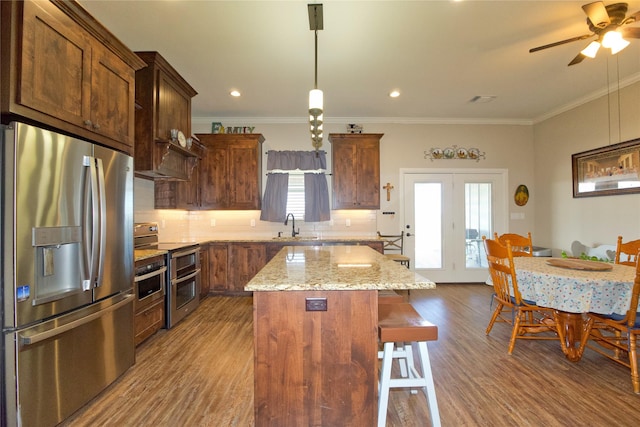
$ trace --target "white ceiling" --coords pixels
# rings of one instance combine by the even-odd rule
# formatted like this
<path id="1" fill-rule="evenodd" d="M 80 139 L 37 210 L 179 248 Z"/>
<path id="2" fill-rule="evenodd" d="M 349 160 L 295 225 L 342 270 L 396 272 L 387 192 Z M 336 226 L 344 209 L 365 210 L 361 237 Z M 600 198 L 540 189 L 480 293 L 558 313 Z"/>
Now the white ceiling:
<path id="1" fill-rule="evenodd" d="M 533 123 L 638 79 L 640 72 L 640 40 L 632 40 L 630 46 L 614 57 L 602 48 L 598 56 L 571 67 L 566 66 L 590 40 L 579 41 L 534 53 L 527 52 L 530 48 L 589 33 L 582 5 L 589 1 L 448 1 L 328 1 L 323 2 L 324 29 L 318 33 L 318 86 L 324 91 L 325 121 L 349 119 L 362 121 L 388 120 L 401 123 L 485 122 L 490 123 Z M 296 1 L 79 0 L 86 9 L 134 51 L 159 51 L 198 92 L 192 103 L 192 117 L 226 120 L 235 118 L 250 119 L 254 122 L 304 122 L 307 118 L 307 97 L 314 81 L 314 34 L 309 28 L 307 1 Z M 480 104 L 468 102 L 476 95 L 497 96 L 493 102 Z M 629 14 L 640 10 L 640 1 L 629 1 Z M 401 91 L 400 98 L 392 99 L 387 95 L 393 88 Z M 229 94 L 230 89 L 240 89 L 242 97 L 233 99 Z"/>

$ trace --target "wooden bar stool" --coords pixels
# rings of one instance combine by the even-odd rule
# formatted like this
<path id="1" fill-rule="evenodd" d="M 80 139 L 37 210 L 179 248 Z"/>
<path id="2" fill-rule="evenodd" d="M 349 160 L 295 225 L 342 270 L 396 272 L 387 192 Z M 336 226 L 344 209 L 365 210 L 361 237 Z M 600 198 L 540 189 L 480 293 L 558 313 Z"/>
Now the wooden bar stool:
<path id="1" fill-rule="evenodd" d="M 406 302 L 404 297 L 393 290 L 379 290 L 378 293 L 378 304 L 385 304 L 402 303 Z M 406 354 L 403 349 L 404 349 L 404 343 L 400 342 L 397 345 L 397 350 L 394 351 L 394 355 L 399 358 L 399 363 L 402 377 L 407 377 L 408 373 L 407 367 Z M 383 355 L 383 351 L 378 351 L 378 358 L 382 359 Z"/>
<path id="2" fill-rule="evenodd" d="M 433 379 L 427 347 L 427 341 L 435 341 L 438 337 L 437 326 L 423 319 L 410 303 L 394 303 L 392 304 L 378 304 L 378 333 L 380 342 L 383 343 L 382 364 L 380 372 L 378 418 L 378 427 L 384 427 L 386 423 L 389 394 L 391 388 L 423 388 L 427 399 L 432 426 L 441 426 Z M 403 378 L 391 378 L 392 362 L 394 358 L 405 359 L 408 366 L 408 375 L 401 374 Z M 419 351 L 419 358 L 422 376 L 418 372 L 414 361 L 412 343 L 416 341 Z M 404 347 L 396 348 L 395 343 L 404 342 Z M 402 369 L 402 361 L 399 365 Z"/>
<path id="3" fill-rule="evenodd" d="M 378 304 L 384 304 L 401 303 L 405 302 L 404 297 L 393 290 L 379 290 L 378 293 Z"/>

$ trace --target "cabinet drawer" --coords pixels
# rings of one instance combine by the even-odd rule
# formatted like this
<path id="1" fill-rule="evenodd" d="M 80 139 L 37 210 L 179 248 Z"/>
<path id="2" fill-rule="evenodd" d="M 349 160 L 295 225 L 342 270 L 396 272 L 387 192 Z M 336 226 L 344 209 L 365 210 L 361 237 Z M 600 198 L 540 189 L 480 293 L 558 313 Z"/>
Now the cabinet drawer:
<path id="1" fill-rule="evenodd" d="M 161 329 L 164 323 L 164 300 L 162 299 L 136 314 L 134 320 L 134 328 L 135 332 L 134 341 L 136 346 L 155 333 L 160 329 Z"/>

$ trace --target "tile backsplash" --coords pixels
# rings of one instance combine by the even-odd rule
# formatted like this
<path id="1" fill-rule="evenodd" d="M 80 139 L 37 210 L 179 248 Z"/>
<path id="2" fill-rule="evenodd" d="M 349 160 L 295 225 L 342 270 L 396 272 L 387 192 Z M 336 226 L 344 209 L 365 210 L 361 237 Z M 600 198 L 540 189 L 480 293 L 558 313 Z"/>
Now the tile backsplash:
<path id="1" fill-rule="evenodd" d="M 280 231 L 284 237 L 290 235 L 292 230 L 291 222 L 286 226 L 282 223 L 260 221 L 260 211 L 236 211 L 212 210 L 206 211 L 160 210 L 154 209 L 154 181 L 136 178 L 134 187 L 135 195 L 135 222 L 157 222 L 159 226 L 159 236 L 161 241 L 172 242 L 231 238 L 238 239 L 263 238 L 276 237 Z M 296 230 L 300 228 L 300 236 L 321 238 L 346 236 L 369 237 L 376 237 L 377 225 L 377 210 L 331 210 L 331 221 L 306 223 L 296 219 Z"/>

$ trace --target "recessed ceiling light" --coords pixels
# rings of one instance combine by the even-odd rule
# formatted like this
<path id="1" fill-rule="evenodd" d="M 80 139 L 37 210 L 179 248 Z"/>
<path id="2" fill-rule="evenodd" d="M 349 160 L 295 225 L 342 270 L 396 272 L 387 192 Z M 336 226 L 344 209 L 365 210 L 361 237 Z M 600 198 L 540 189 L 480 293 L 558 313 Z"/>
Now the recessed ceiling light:
<path id="1" fill-rule="evenodd" d="M 390 92 L 389 95 L 392 98 L 396 98 L 400 96 L 400 92 L 398 90 L 394 90 Z"/>
<path id="2" fill-rule="evenodd" d="M 237 90 L 232 90 L 230 93 L 231 96 L 236 97 L 240 97 L 241 95 L 241 93 Z"/>

